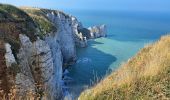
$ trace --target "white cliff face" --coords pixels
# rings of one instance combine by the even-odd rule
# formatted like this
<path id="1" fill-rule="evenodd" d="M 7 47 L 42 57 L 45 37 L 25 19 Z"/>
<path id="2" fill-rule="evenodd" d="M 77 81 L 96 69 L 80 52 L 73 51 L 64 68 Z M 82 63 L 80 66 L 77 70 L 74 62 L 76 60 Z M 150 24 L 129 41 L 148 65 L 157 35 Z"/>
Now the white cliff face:
<path id="1" fill-rule="evenodd" d="M 82 36 L 84 35 L 80 32 L 78 32 L 78 30 L 83 28 L 82 24 L 79 22 L 78 21 L 75 17 L 71 16 L 70 16 L 72 21 L 72 25 L 73 29 L 75 42 L 77 47 L 87 47 L 87 40 L 85 36 Z"/>
<path id="2" fill-rule="evenodd" d="M 5 43 L 6 54 L 5 55 L 6 63 L 7 67 L 9 67 L 14 63 L 16 63 L 16 61 L 13 54 L 12 55 L 11 45 L 7 43 Z"/>
<path id="3" fill-rule="evenodd" d="M 49 98 L 49 100 L 55 100 L 61 97 L 62 95 L 61 87 L 60 83 L 62 78 L 62 57 L 60 49 L 60 47 L 57 42 L 55 38 L 51 37 L 47 37 L 46 41 L 41 40 L 39 39 L 32 43 L 28 37 L 24 35 L 20 34 L 21 47 L 19 53 L 18 52 L 19 65 L 21 70 L 20 73 L 17 74 L 16 79 L 16 83 L 21 92 L 18 94 L 22 94 L 22 90 L 29 88 L 30 84 L 31 85 L 30 89 L 35 91 L 37 86 L 35 84 L 43 85 L 44 86 L 39 88 L 45 91 L 43 92 L 46 93 L 47 98 Z"/>
<path id="4" fill-rule="evenodd" d="M 107 32 L 106 25 L 100 25 L 102 26 L 97 26 L 89 27 L 88 29 L 90 32 L 90 37 L 93 38 L 106 37 Z"/>
<path id="5" fill-rule="evenodd" d="M 36 75 L 34 76 L 38 76 L 37 79 L 35 80 L 39 80 L 40 83 L 44 84 L 45 88 L 45 93 L 50 94 L 46 96 L 51 100 L 54 100 L 60 97 L 61 95 L 61 88 L 59 84 L 60 84 L 61 78 L 62 68 L 61 63 L 62 65 L 62 60 L 60 59 L 56 59 L 58 58 L 62 55 L 55 55 L 59 53 L 56 49 L 56 51 L 53 51 L 54 48 L 57 49 L 57 44 L 54 43 L 56 42 L 53 42 L 53 45 L 56 45 L 51 49 L 47 42 L 39 39 L 34 43 L 35 45 L 34 55 L 37 56 L 36 59 L 35 67 L 33 69 Z M 39 77 L 39 73 L 41 73 L 41 74 Z M 36 70 L 40 69 L 39 70 L 39 71 Z"/>
<path id="6" fill-rule="evenodd" d="M 23 96 L 21 95 L 25 95 L 27 91 L 31 91 L 34 93 L 38 91 L 39 92 L 43 90 L 49 100 L 55 100 L 59 98 L 62 98 L 62 86 L 61 88 L 62 80 L 62 72 L 63 60 L 65 64 L 74 61 L 75 61 L 76 57 L 75 43 L 75 35 L 77 39 L 78 38 L 83 42 L 79 45 L 85 45 L 83 46 L 87 45 L 82 43 L 87 40 L 82 36 L 81 35 L 83 34 L 78 34 L 78 32 L 77 28 L 79 27 L 78 24 L 77 20 L 73 21 L 75 19 L 70 19 L 72 18 L 62 13 L 53 14 L 55 13 L 51 12 L 48 16 L 51 20 L 57 27 L 58 31 L 49 35 L 45 37 L 45 40 L 37 39 L 36 41 L 32 42 L 31 43 L 30 38 L 25 35 L 21 34 L 19 36 L 21 44 L 17 57 L 19 64 L 20 71 L 16 74 L 15 78 L 16 88 L 19 90 L 18 95 Z M 10 56 L 12 56 L 12 51 L 9 50 L 10 46 L 8 44 L 7 47 L 8 55 L 13 59 L 9 61 L 11 62 L 15 62 L 15 58 Z M 43 85 L 42 87 L 36 86 L 38 85 Z"/>
<path id="7" fill-rule="evenodd" d="M 28 50 L 30 49 L 26 49 L 29 45 L 30 47 L 30 42 L 26 40 L 28 40 L 28 38 L 23 38 L 22 41 L 25 45 L 24 44 L 25 48 L 22 48 L 19 50 L 23 53 L 21 54 L 20 55 L 19 59 L 21 62 L 19 67 L 20 71 L 16 73 L 15 78 L 15 80 L 11 80 L 12 78 L 7 81 L 11 83 L 14 83 L 17 91 L 17 95 L 22 96 L 22 97 L 26 96 L 26 95 L 28 91 L 32 93 L 33 94 L 35 94 L 35 83 L 32 76 L 31 71 L 29 67 L 28 60 L 26 58 L 29 56 L 25 53 L 29 54 L 29 52 L 27 52 Z M 15 66 L 11 64 L 17 64 L 16 61 L 16 60 L 13 54 L 12 55 L 11 45 L 7 43 L 5 43 L 5 47 L 6 53 L 5 55 L 6 65 L 9 69 L 9 67 L 13 67 Z M 27 50 L 27 51 L 25 52 L 23 52 L 23 49 Z M 16 67 L 15 69 L 17 69 Z"/>
<path id="8" fill-rule="evenodd" d="M 5 46 L 6 52 L 5 54 L 6 66 L 9 67 L 14 63 L 18 63 L 19 71 L 16 73 L 15 78 L 15 84 L 18 91 L 18 95 L 24 97 L 29 90 L 33 93 L 38 93 L 43 91 L 45 93 L 48 100 L 52 100 L 61 99 L 63 94 L 62 91 L 62 77 L 63 65 L 67 65 L 70 64 L 76 60 L 76 46 L 79 47 L 86 47 L 87 45 L 87 40 L 90 36 L 90 38 L 95 38 L 102 37 L 106 36 L 106 27 L 105 25 L 99 26 L 95 26 L 88 29 L 84 28 L 83 27 L 82 25 L 75 17 L 67 15 L 61 12 L 57 11 L 47 11 L 46 14 L 50 21 L 54 24 L 57 29 L 57 32 L 50 33 L 45 36 L 43 40 L 39 39 L 39 38 L 33 42 L 32 41 L 31 42 L 29 37 L 23 34 L 19 34 L 20 43 L 20 47 L 15 60 L 15 58 L 12 52 L 10 44 L 6 43 Z M 42 96 L 43 99 L 45 99 L 45 96 Z"/>
<path id="9" fill-rule="evenodd" d="M 57 35 L 58 33 L 58 39 L 61 46 L 62 54 L 63 54 L 64 62 L 68 63 L 69 62 L 74 61 L 76 58 L 75 44 L 78 47 L 87 47 L 87 38 L 94 38 L 105 37 L 107 33 L 106 25 L 97 26 L 89 27 L 88 29 L 84 28 L 80 22 L 75 17 L 70 15 L 70 16 L 65 14 L 61 12 L 56 12 L 52 11 L 52 12 L 47 13 L 47 16 L 50 20 L 52 22 L 56 25 L 58 30 Z"/>
<path id="10" fill-rule="evenodd" d="M 26 94 L 27 96 L 28 92 L 32 93 L 33 96 L 36 92 L 36 88 L 33 78 L 30 78 L 30 76 L 28 76 L 23 73 L 17 73 L 17 75 L 15 77 L 15 83 L 17 91 L 17 95 L 23 98 L 26 97 Z"/>
<path id="11" fill-rule="evenodd" d="M 61 52 L 61 48 L 58 42 L 57 37 L 58 36 L 49 36 L 47 37 L 46 37 L 45 41 L 47 42 L 50 47 L 52 55 L 54 67 L 53 72 L 53 76 L 55 76 L 51 78 L 48 83 L 50 84 L 48 85 L 50 85 L 54 88 L 51 88 L 53 92 L 52 92 L 53 94 L 51 95 L 56 95 L 57 97 L 61 97 L 62 95 L 62 82 L 61 84 L 62 80 L 62 73 L 63 57 Z"/>
<path id="12" fill-rule="evenodd" d="M 81 33 L 76 34 L 78 38 L 75 39 L 79 42 L 76 43 L 78 47 L 87 47 L 87 38 L 83 36 L 84 35 L 80 32 Z"/>
<path id="13" fill-rule="evenodd" d="M 38 78 L 42 78 L 43 81 L 48 81 L 52 75 L 53 73 L 53 68 L 54 68 L 53 64 L 53 60 L 50 48 L 46 42 L 42 40 L 39 39 L 37 40 L 33 43 L 33 47 L 32 54 L 34 60 L 33 63 L 32 70 L 36 72 L 33 73 L 35 74 L 39 74 L 39 71 L 35 71 L 38 70 L 39 69 L 41 73 L 40 72 L 41 76 L 42 77 L 36 77 Z"/>
<path id="14" fill-rule="evenodd" d="M 75 32 L 73 26 L 72 28 L 72 23 L 71 18 L 67 15 L 63 14 L 65 13 L 57 12 L 52 12 L 47 14 L 48 17 L 51 21 L 52 22 L 54 23 L 58 30 L 56 34 L 58 34 L 57 38 L 58 38 L 59 43 L 61 47 L 61 51 L 63 56 L 63 59 L 64 63 L 68 63 L 73 62 L 76 60 L 76 50 L 74 36 Z"/>
<path id="15" fill-rule="evenodd" d="M 20 69 L 19 73 L 17 73 L 15 80 L 16 87 L 18 91 L 18 93 L 17 94 L 22 97 L 26 96 L 26 95 L 28 91 L 34 93 L 36 92 L 35 80 L 34 80 L 32 72 L 30 65 L 32 60 L 31 58 L 32 52 L 32 44 L 30 40 L 27 36 L 20 34 L 19 36 L 21 44 L 21 48 L 19 50 L 19 54 L 18 52 L 17 56 L 19 63 L 19 65 L 18 65 Z"/>

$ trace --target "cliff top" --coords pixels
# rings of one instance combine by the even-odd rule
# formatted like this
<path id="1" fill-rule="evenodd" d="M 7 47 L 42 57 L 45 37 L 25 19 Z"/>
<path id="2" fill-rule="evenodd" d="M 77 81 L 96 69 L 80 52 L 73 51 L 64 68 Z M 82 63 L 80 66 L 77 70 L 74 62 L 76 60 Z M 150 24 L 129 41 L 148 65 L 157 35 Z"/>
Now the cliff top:
<path id="1" fill-rule="evenodd" d="M 170 98 L 170 90 L 169 86 L 170 82 L 170 36 L 164 36 L 157 42 L 144 48 L 134 57 L 124 64 L 116 71 L 111 74 L 111 75 L 104 79 L 98 84 L 94 87 L 82 93 L 79 100 L 127 100 L 142 99 L 146 100 L 159 99 L 166 99 Z"/>
<path id="2" fill-rule="evenodd" d="M 20 48 L 19 34 L 24 34 L 28 36 L 33 41 L 37 40 L 36 39 L 36 35 L 34 34 L 38 31 L 36 29 L 37 27 L 33 20 L 32 19 L 28 14 L 18 8 L 11 5 L 5 4 L 0 4 L 0 40 L 2 40 L 11 44 L 12 46 L 12 50 L 13 48 L 14 52 L 18 52 L 19 46 Z"/>
<path id="3" fill-rule="evenodd" d="M 38 34 L 42 37 L 48 33 L 54 32 L 58 30 L 57 29 L 53 23 L 48 19 L 47 14 L 47 10 L 45 9 L 36 8 L 26 7 L 21 7 L 21 9 L 27 13 L 34 21 L 37 25 L 39 27 L 40 31 Z"/>
<path id="4" fill-rule="evenodd" d="M 53 12 L 57 15 L 57 12 L 59 12 L 65 15 L 65 16 L 69 16 L 62 12 L 54 10 L 42 9 L 38 8 L 24 7 L 18 8 L 14 6 L 6 4 L 0 4 L 0 40 L 3 40 L 11 44 L 12 45 L 12 49 L 14 49 L 14 52 L 17 52 L 20 46 L 19 35 L 20 34 L 24 34 L 30 38 L 32 40 L 30 41 L 35 41 L 37 37 L 38 36 L 42 38 L 47 34 L 50 33 L 57 31 L 57 27 L 48 19 L 47 14 Z"/>

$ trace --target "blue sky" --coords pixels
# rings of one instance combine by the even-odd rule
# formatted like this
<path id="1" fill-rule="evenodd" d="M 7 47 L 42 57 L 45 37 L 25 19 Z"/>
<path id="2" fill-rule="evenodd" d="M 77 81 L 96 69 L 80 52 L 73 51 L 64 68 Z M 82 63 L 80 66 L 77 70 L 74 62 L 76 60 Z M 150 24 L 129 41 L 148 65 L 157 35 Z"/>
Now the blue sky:
<path id="1" fill-rule="evenodd" d="M 46 8 L 56 9 L 67 10 L 77 9 L 92 10 L 117 10 L 134 11 L 166 11 L 170 12 L 170 0 L 1 0 L 0 2 L 3 3 L 7 3 L 19 6 L 30 6 Z"/>

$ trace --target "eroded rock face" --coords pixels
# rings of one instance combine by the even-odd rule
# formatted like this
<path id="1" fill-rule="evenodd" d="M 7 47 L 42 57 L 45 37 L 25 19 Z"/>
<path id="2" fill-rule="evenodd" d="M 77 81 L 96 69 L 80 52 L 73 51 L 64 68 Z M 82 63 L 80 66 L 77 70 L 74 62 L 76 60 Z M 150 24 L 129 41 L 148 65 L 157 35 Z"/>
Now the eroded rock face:
<path id="1" fill-rule="evenodd" d="M 93 38 L 106 37 L 107 32 L 106 25 L 100 25 L 102 26 L 97 26 L 89 27 L 88 29 L 90 32 L 90 37 Z"/>
<path id="2" fill-rule="evenodd" d="M 74 36 L 75 32 L 74 34 L 74 29 L 72 25 L 72 21 L 70 17 L 67 15 L 63 13 L 59 12 L 49 12 L 47 15 L 51 21 L 52 22 L 56 25 L 58 30 L 56 34 L 58 34 L 57 40 L 58 40 L 61 47 L 61 51 L 63 56 L 63 59 L 64 63 L 68 63 L 67 64 L 71 62 L 74 62 L 76 59 L 76 50 Z"/>
<path id="3" fill-rule="evenodd" d="M 62 87 L 61 83 L 62 79 L 62 73 L 63 57 L 61 52 L 61 48 L 58 42 L 57 38 L 57 34 L 54 36 L 52 36 L 46 37 L 45 41 L 47 42 L 51 50 L 53 60 L 53 64 L 54 68 L 53 71 L 53 75 L 51 76 L 54 76 L 50 78 L 47 84 L 51 87 L 49 90 L 52 91 L 50 92 L 52 96 L 53 95 L 59 98 L 63 97 L 62 96 Z"/>
<path id="4" fill-rule="evenodd" d="M 6 52 L 5 56 L 6 62 L 6 66 L 9 67 L 14 63 L 16 63 L 16 61 L 13 54 L 12 55 L 11 45 L 7 43 L 5 43 L 5 48 Z"/>
<path id="5" fill-rule="evenodd" d="M 30 38 L 23 34 L 19 34 L 20 44 L 20 48 L 16 58 L 14 56 L 11 49 L 11 45 L 8 43 L 1 44 L 4 45 L 4 61 L 6 61 L 6 66 L 2 67 L 1 70 L 3 70 L 2 74 L 4 78 L 1 79 L 0 84 L 1 85 L 5 84 L 5 87 L 0 88 L 3 89 L 8 93 L 11 89 L 15 87 L 17 97 L 20 97 L 24 99 L 30 95 L 29 92 L 33 96 L 38 93 L 42 99 L 54 100 L 63 98 L 62 97 L 62 89 L 61 85 L 62 77 L 62 67 L 63 63 L 61 50 L 59 43 L 57 41 L 57 35 L 55 36 L 47 36 L 45 40 L 37 39 L 36 41 L 32 42 L 31 43 Z M 17 58 L 18 63 L 17 65 L 16 59 Z"/>
<path id="6" fill-rule="evenodd" d="M 54 100 L 63 98 L 62 88 L 61 83 L 62 85 L 62 77 L 63 65 L 71 64 L 75 62 L 77 57 L 76 54 L 76 47 L 87 47 L 87 39 L 92 38 L 96 38 L 100 37 L 105 36 L 106 32 L 106 25 L 100 26 L 96 26 L 88 29 L 83 27 L 81 23 L 74 17 L 70 15 L 66 15 L 65 13 L 57 11 L 51 10 L 44 10 L 43 14 L 48 18 L 44 20 L 48 20 L 58 29 L 51 33 L 47 33 L 43 38 L 44 39 L 40 39 L 35 32 L 36 28 L 37 27 L 33 27 L 34 30 L 33 33 L 27 32 L 27 34 L 20 30 L 16 24 L 15 24 L 19 32 L 12 33 L 13 27 L 9 27 L 3 28 L 5 24 L 2 24 L 0 31 L 4 29 L 4 34 L 0 34 L 0 35 L 8 37 L 7 40 L 2 39 L 5 43 L 1 43 L 1 38 L 0 39 L 0 60 L 4 60 L 0 62 L 0 69 L 3 71 L 0 71 L 0 89 L 6 89 L 7 94 L 14 85 L 17 90 L 17 95 L 24 98 L 25 98 L 30 91 L 32 95 L 36 94 L 40 94 L 40 98 L 43 99 Z M 3 84 L 7 84 L 6 87 L 1 87 L 5 85 Z M 24 30 L 28 30 L 25 27 Z"/>
<path id="7" fill-rule="evenodd" d="M 81 23 L 81 22 L 78 21 L 77 18 L 73 17 L 75 16 L 69 16 L 71 17 L 73 30 L 74 35 L 75 43 L 77 47 L 87 47 L 87 40 L 86 36 L 83 35 L 79 30 L 83 29 L 83 27 Z"/>
<path id="8" fill-rule="evenodd" d="M 28 76 L 21 72 L 22 73 L 17 73 L 17 75 L 15 77 L 15 84 L 17 92 L 17 97 L 20 97 L 25 98 L 29 95 L 27 94 L 30 93 L 33 95 L 36 94 L 36 88 L 35 83 L 32 77 Z"/>
<path id="9" fill-rule="evenodd" d="M 48 44 L 47 42 L 40 39 L 38 39 L 34 42 L 32 44 L 30 40 L 27 36 L 23 35 L 20 34 L 21 46 L 20 53 L 19 51 L 18 58 L 20 59 L 20 63 L 21 73 L 18 74 L 16 79 L 16 83 L 24 84 L 20 87 L 21 85 L 18 86 L 21 88 L 25 89 L 29 88 L 29 85 L 26 83 L 32 84 L 32 90 L 35 90 L 39 92 L 44 91 L 44 93 L 47 95 L 45 96 L 51 100 L 54 100 L 61 97 L 62 95 L 60 94 L 62 94 L 60 82 L 62 77 L 62 58 L 60 49 L 58 49 L 59 47 L 58 48 L 59 45 L 54 42 L 52 44 L 54 45 L 52 46 L 49 40 Z M 51 38 L 50 40 L 53 41 L 55 40 Z M 24 79 L 28 81 L 21 80 L 23 79 L 26 78 Z"/>
<path id="10" fill-rule="evenodd" d="M 9 43 L 6 43 L 5 47 L 6 53 L 4 57 L 6 61 L 6 66 L 8 67 L 12 66 L 13 63 L 16 63 L 18 69 L 16 73 L 15 74 L 14 79 L 10 80 L 15 82 L 13 82 L 17 90 L 17 95 L 22 97 L 26 97 L 27 93 L 30 92 L 34 94 L 39 93 L 40 95 L 43 91 L 46 95 L 41 95 L 41 99 L 46 97 L 50 100 L 62 99 L 62 89 L 61 85 L 62 81 L 62 71 L 63 62 L 69 64 L 67 63 L 74 62 L 76 59 L 76 51 L 75 47 L 77 43 L 77 42 L 82 41 L 80 42 L 82 43 L 78 45 L 84 45 L 83 48 L 87 44 L 83 44 L 86 39 L 78 33 L 79 22 L 75 19 L 61 12 L 50 12 L 50 13 L 46 15 L 48 16 L 52 23 L 57 27 L 58 31 L 57 32 L 49 33 L 46 37 L 45 35 L 44 40 L 42 40 L 38 38 L 34 41 L 31 41 L 30 37 L 29 37 L 24 34 L 19 34 L 19 41 L 20 46 L 17 53 L 15 51 L 15 58 Z M 80 39 L 81 40 L 76 40 L 76 39 Z"/>

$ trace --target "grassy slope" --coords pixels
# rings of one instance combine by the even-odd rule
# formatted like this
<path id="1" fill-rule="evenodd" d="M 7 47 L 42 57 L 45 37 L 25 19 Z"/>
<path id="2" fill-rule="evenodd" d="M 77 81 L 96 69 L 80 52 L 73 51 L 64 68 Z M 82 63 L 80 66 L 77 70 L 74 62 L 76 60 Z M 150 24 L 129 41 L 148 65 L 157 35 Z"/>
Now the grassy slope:
<path id="1" fill-rule="evenodd" d="M 27 16 L 29 15 L 27 14 L 23 11 L 11 5 L 4 4 L 0 4 L 0 40 L 2 40 L 11 44 L 12 46 L 13 51 L 16 53 L 20 47 L 19 34 L 24 34 L 28 36 L 33 41 L 37 40 L 36 39 L 36 35 L 34 34 L 38 31 L 36 29 L 37 27 L 31 17 Z"/>
<path id="2" fill-rule="evenodd" d="M 55 10 L 46 9 L 38 8 L 25 7 L 21 7 L 21 9 L 27 13 L 34 21 L 38 27 L 40 31 L 39 33 L 38 31 L 38 35 L 41 37 L 43 37 L 47 34 L 52 32 L 52 33 L 57 31 L 58 26 L 54 25 L 55 24 L 51 22 L 47 16 L 47 14 L 53 12 L 57 17 L 57 13 L 63 14 L 66 18 L 69 18 L 70 16 L 61 11 Z"/>
<path id="3" fill-rule="evenodd" d="M 0 4 L 0 40 L 3 40 L 11 44 L 13 49 L 14 53 L 17 52 L 20 47 L 19 34 L 24 34 L 30 37 L 31 41 L 35 41 L 37 36 L 41 37 L 42 38 L 48 33 L 54 32 L 58 30 L 57 29 L 49 20 L 46 16 L 47 13 L 51 11 L 52 10 L 34 8 L 20 8 L 20 9 L 14 6 L 6 4 Z"/>
<path id="4" fill-rule="evenodd" d="M 90 89 L 83 92 L 79 98 L 81 100 L 135 100 L 133 99 L 138 100 L 144 99 L 145 100 L 166 99 L 170 100 L 170 36 L 166 36 L 162 37 L 160 41 L 159 41 L 154 44 L 147 46 L 140 51 L 137 55 L 124 64 L 119 69 L 103 80 L 98 84 L 94 87 Z"/>
<path id="5" fill-rule="evenodd" d="M 28 15 L 29 13 L 30 18 L 31 16 L 32 18 L 39 28 L 40 30 L 40 32 L 38 33 L 40 37 L 42 37 L 46 35 L 48 33 L 57 31 L 57 29 L 53 23 L 51 23 L 51 22 L 47 17 L 46 15 L 48 11 L 47 9 L 32 8 L 28 7 L 23 7 L 20 9 L 24 10 Z"/>
<path id="6" fill-rule="evenodd" d="M 9 27 L 9 25 L 7 26 L 4 25 L 4 26 L 0 26 L 4 28 L 8 27 L 8 30 L 6 29 L 7 32 L 10 32 L 10 30 L 15 31 L 13 30 L 17 31 L 17 30 L 21 33 L 25 34 L 31 38 L 33 41 L 34 39 L 33 40 L 34 36 L 34 35 L 36 32 L 36 26 L 34 22 L 30 16 L 26 13 L 18 8 L 11 5 L 4 4 L 0 4 L 0 19 L 1 23 L 0 24 L 2 25 L 3 23 L 7 24 L 10 23 L 14 24 L 13 26 Z M 4 34 L 8 34 L 10 33 L 6 33 Z M 15 34 L 14 32 L 13 34 Z"/>

